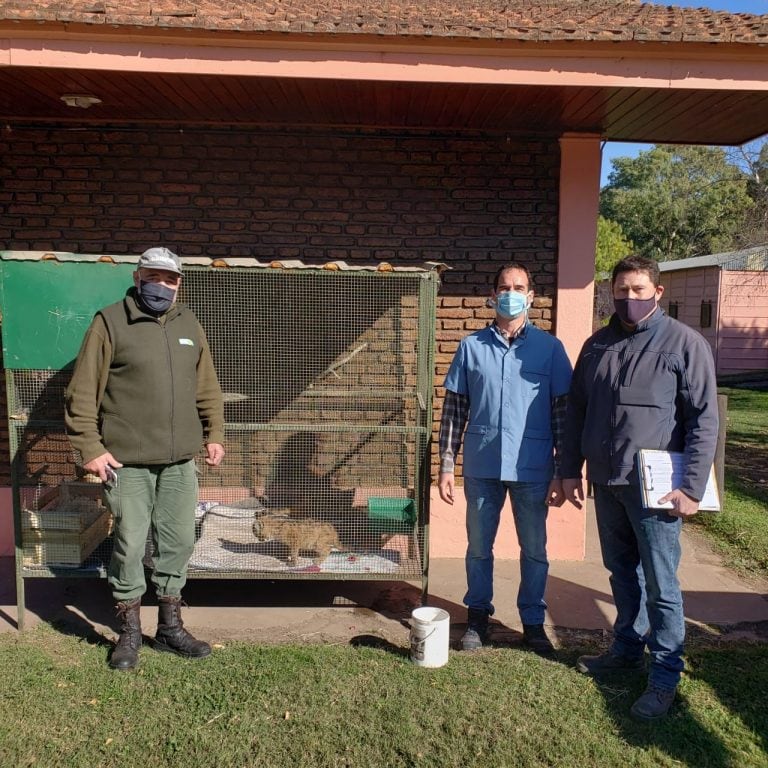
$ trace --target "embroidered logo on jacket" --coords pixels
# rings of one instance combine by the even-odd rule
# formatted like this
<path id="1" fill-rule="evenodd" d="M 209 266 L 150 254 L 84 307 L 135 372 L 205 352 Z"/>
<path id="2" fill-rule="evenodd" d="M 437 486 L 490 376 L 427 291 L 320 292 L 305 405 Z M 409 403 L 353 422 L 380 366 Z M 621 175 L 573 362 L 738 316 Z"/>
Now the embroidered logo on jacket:
<path id="1" fill-rule="evenodd" d="M 179 344 L 182 345 L 190 346 L 194 346 L 194 341 L 188 338 L 179 338 Z"/>

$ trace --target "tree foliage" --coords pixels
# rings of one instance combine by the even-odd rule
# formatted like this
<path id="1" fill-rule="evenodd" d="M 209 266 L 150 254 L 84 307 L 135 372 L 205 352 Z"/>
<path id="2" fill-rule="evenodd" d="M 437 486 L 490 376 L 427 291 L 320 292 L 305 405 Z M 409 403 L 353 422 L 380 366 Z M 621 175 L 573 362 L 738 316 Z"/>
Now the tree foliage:
<path id="1" fill-rule="evenodd" d="M 747 179 L 747 190 L 754 203 L 745 220 L 745 224 L 739 235 L 740 247 L 746 247 L 768 242 L 768 137 L 764 137 L 755 141 L 747 143 L 739 147 L 733 147 L 728 152 L 728 158 L 731 163 L 740 169 Z"/>
<path id="2" fill-rule="evenodd" d="M 658 145 L 634 158 L 615 158 L 608 184 L 601 193 L 600 211 L 603 216 L 619 224 L 626 237 L 634 243 L 636 252 L 662 261 L 713 253 L 739 247 L 739 235 L 755 203 L 749 192 L 749 180 L 746 174 L 729 160 L 726 150 L 715 147 Z"/>
<path id="3" fill-rule="evenodd" d="M 596 251 L 595 270 L 597 277 L 611 272 L 616 263 L 626 256 L 633 252 L 634 246 L 625 236 L 620 223 L 607 219 L 602 215 L 598 217 L 597 230 Z"/>

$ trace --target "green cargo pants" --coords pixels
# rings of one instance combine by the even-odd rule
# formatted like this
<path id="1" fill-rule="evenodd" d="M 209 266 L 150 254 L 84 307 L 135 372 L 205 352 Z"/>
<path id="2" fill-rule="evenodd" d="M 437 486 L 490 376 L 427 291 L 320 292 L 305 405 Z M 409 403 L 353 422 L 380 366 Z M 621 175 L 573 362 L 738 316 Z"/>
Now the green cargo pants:
<path id="1" fill-rule="evenodd" d="M 108 571 L 108 579 L 115 601 L 126 601 L 142 596 L 146 590 L 143 561 L 148 533 L 151 527 L 154 551 L 152 580 L 158 596 L 179 595 L 186 582 L 187 566 L 195 544 L 195 512 L 198 494 L 198 486 L 194 460 L 170 465 L 126 466 L 117 470 L 118 482 L 104 487 L 105 501 L 114 518 L 114 547 Z"/>

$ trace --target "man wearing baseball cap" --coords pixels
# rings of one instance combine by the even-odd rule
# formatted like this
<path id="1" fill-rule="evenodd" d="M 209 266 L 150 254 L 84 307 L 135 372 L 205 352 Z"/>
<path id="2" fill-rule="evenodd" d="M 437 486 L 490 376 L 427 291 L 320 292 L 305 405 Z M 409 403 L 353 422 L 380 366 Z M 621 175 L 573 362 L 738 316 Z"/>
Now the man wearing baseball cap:
<path id="1" fill-rule="evenodd" d="M 165 247 L 152 247 L 140 255 L 131 286 L 122 300 L 98 311 L 85 335 L 65 397 L 65 421 L 72 446 L 80 452 L 84 469 L 102 479 L 105 499 L 114 519 L 114 545 L 108 575 L 120 625 L 120 636 L 108 663 L 115 670 L 135 669 L 142 640 L 139 605 L 146 588 L 143 560 L 148 532 L 152 531 L 154 550 L 152 578 L 160 609 L 154 647 L 190 658 L 203 658 L 211 653 L 209 644 L 195 639 L 184 627 L 180 617 L 181 594 L 194 544 L 194 524 L 198 490 L 194 459 L 204 445 L 206 463 L 216 467 L 223 458 L 223 399 L 205 334 L 191 310 L 175 301 L 183 274 L 178 256 Z"/>

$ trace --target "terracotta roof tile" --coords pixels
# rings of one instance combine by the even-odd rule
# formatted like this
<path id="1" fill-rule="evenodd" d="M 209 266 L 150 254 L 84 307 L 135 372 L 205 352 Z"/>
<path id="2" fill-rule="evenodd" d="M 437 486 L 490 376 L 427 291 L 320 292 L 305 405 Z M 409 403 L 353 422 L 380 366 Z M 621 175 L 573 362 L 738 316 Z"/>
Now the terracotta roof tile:
<path id="1" fill-rule="evenodd" d="M 759 16 L 671 6 L 645 4 L 637 0 L 541 0 L 535 3 L 510 0 L 383 0 L 273 0 L 259 3 L 249 0 L 65 0 L 0 0 L 0 26 L 16 21 L 59 22 L 117 26 L 172 28 L 213 31 L 224 30 L 263 33 L 365 35 L 464 39 L 622 41 L 730 42 L 768 44 L 768 14 Z"/>

